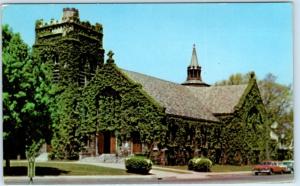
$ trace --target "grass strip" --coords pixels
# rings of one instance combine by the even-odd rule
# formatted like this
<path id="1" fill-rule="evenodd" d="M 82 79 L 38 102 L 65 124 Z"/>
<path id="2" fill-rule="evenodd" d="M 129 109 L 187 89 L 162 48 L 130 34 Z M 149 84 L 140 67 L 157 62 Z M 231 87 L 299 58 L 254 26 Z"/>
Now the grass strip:
<path id="1" fill-rule="evenodd" d="M 125 170 L 103 167 L 94 165 L 82 164 L 78 164 L 74 162 L 59 162 L 55 161 L 55 162 L 50 161 L 48 162 L 36 162 L 36 175 L 42 175 L 40 176 L 47 175 L 130 175 Z M 7 176 L 26 176 L 27 174 L 27 162 L 25 161 L 11 161 L 11 168 L 8 172 L 4 167 L 4 175 Z"/>
<path id="2" fill-rule="evenodd" d="M 245 166 L 226 165 L 219 165 L 215 164 L 217 165 L 213 165 L 211 169 L 211 172 L 235 172 L 246 171 L 250 171 L 252 170 L 252 166 L 249 165 Z M 188 170 L 188 169 L 187 165 L 182 165 L 184 166 L 164 166 L 167 168 L 182 170 Z"/>

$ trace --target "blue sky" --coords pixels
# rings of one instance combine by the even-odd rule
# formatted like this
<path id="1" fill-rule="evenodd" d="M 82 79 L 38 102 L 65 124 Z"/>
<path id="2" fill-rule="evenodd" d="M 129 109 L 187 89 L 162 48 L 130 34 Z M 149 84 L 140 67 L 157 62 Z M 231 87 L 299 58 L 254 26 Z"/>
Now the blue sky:
<path id="1" fill-rule="evenodd" d="M 292 4 L 288 3 L 186 3 L 178 4 L 57 4 L 35 5 L 8 5 L 3 8 L 2 17 L 2 24 L 9 24 L 15 32 L 19 32 L 26 43 L 31 46 L 34 42 L 34 29 L 35 21 L 42 18 L 49 23 L 51 17 L 60 21 L 63 7 L 74 7 L 79 9 L 80 18 L 83 22 L 87 20 L 93 23 L 100 22 L 104 28 L 104 48 L 107 52 L 112 49 L 115 54 L 114 58 L 118 66 L 125 69 L 139 72 L 178 83 L 184 82 L 186 78 L 186 69 L 190 62 L 193 44 L 196 44 L 199 63 L 202 67 L 202 79 L 207 83 L 211 84 L 224 79 L 235 73 L 246 73 L 253 70 L 260 80 L 268 73 L 272 73 L 278 77 L 277 82 L 290 85 L 293 81 L 293 45 Z"/>

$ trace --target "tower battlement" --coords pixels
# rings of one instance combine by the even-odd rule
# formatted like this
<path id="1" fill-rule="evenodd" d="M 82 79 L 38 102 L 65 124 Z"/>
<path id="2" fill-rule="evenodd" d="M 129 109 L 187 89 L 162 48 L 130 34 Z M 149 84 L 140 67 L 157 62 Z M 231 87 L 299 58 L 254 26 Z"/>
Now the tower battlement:
<path id="1" fill-rule="evenodd" d="M 63 15 L 61 19 L 62 20 L 58 20 L 52 19 L 48 22 L 46 22 L 42 19 L 37 20 L 35 26 L 35 30 L 36 28 L 37 32 L 41 32 L 45 31 L 57 33 L 57 27 L 63 28 L 68 27 L 71 22 L 74 25 L 81 27 L 85 29 L 89 29 L 91 31 L 101 33 L 103 32 L 103 28 L 101 24 L 99 23 L 97 23 L 94 25 L 87 21 L 80 21 L 79 13 L 78 9 L 74 8 L 63 8 Z"/>

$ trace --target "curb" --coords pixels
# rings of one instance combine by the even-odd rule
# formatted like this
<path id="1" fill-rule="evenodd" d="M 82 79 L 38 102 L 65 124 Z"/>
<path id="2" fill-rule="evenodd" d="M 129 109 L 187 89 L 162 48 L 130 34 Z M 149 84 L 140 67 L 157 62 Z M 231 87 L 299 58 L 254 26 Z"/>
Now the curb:
<path id="1" fill-rule="evenodd" d="M 249 175 L 252 173 L 247 171 L 248 172 L 242 172 L 234 173 L 236 172 L 222 173 L 204 173 L 196 172 L 191 174 L 185 175 L 181 174 L 165 175 L 160 175 L 162 176 L 152 174 L 148 175 L 118 175 L 114 176 L 108 175 L 98 175 L 88 176 L 84 175 L 72 176 L 35 176 L 34 179 L 44 179 L 42 178 L 51 179 L 159 179 L 157 180 L 166 179 L 205 179 L 213 177 L 217 177 L 232 176 L 245 175 Z M 26 176 L 6 176 L 5 175 L 4 180 L 23 180 L 30 179 Z"/>

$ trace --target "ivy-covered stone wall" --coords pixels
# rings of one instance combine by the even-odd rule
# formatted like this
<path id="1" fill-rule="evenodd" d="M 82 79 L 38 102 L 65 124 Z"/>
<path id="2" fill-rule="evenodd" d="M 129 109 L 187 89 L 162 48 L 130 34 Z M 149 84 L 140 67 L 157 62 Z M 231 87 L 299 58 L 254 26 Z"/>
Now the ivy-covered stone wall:
<path id="1" fill-rule="evenodd" d="M 167 116 L 166 122 L 168 127 L 168 130 L 166 138 L 166 149 L 167 147 L 166 156 L 166 164 L 170 165 L 187 164 L 188 160 L 196 156 L 208 156 L 214 161 L 218 158 L 219 154 L 220 142 L 221 123 L 215 123 L 190 119 L 186 118 L 181 118 L 174 116 Z"/>
<path id="2" fill-rule="evenodd" d="M 155 142 L 160 150 L 165 149 L 165 164 L 171 165 L 186 164 L 188 160 L 196 156 L 206 156 L 211 159 L 214 163 L 237 164 L 250 164 L 266 158 L 269 134 L 265 112 L 255 80 L 249 83 L 248 87 L 236 108 L 234 114 L 224 115 L 217 115 L 221 122 L 215 123 L 169 115 L 166 114 L 164 109 L 154 100 L 143 91 L 142 87 L 131 80 L 112 62 L 108 62 L 97 68 L 95 75 L 89 83 L 83 87 L 76 85 L 66 88 L 58 97 L 58 103 L 66 106 L 57 109 L 56 122 L 54 126 L 53 149 L 53 157 L 57 159 L 74 159 L 78 158 L 79 152 L 84 150 L 86 141 L 99 132 L 111 132 L 116 135 L 120 143 L 130 140 L 138 141 L 147 145 L 151 150 Z"/>
<path id="3" fill-rule="evenodd" d="M 270 136 L 269 135 L 268 118 L 266 118 L 266 113 L 265 108 L 261 99 L 260 93 L 256 83 L 255 78 L 251 79 L 245 92 L 239 103 L 236 107 L 234 113 L 229 115 L 221 115 L 217 117 L 224 122 L 223 123 L 221 138 L 222 159 L 219 163 L 232 164 L 251 164 L 256 163 L 267 158 L 268 154 L 268 145 Z"/>
<path id="4" fill-rule="evenodd" d="M 83 90 L 81 106 L 82 111 L 82 121 L 87 131 L 94 135 L 97 132 L 113 132 L 120 141 L 123 142 L 134 138 L 145 144 L 151 145 L 155 142 L 158 142 L 164 145 L 164 141 L 162 140 L 166 134 L 167 128 L 165 124 L 165 114 L 164 109 L 143 91 L 141 86 L 133 82 L 123 74 L 121 70 L 118 69 L 114 63 L 107 63 L 98 68 L 94 77 Z"/>

